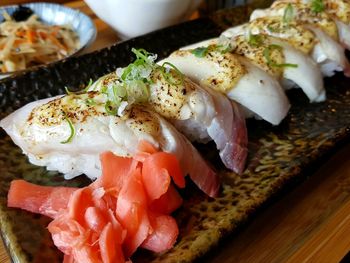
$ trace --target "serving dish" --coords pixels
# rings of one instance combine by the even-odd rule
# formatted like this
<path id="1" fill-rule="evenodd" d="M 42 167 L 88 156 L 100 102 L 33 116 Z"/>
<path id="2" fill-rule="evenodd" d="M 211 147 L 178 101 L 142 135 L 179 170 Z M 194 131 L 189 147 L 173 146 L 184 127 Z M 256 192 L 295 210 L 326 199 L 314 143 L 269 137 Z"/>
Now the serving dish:
<path id="1" fill-rule="evenodd" d="M 298 89 L 288 93 L 293 106 L 289 115 L 279 127 L 273 127 L 261 121 L 252 120 L 248 122 L 249 140 L 249 150 L 248 167 L 242 177 L 224 170 L 219 161 L 213 145 L 198 145 L 199 149 L 205 156 L 220 172 L 223 182 L 222 195 L 216 199 L 208 199 L 192 186 L 184 191 L 185 205 L 175 214 L 181 229 L 179 241 L 173 249 L 162 255 L 154 255 L 142 252 L 135 256 L 135 262 L 145 261 L 160 262 L 190 262 L 201 257 L 217 244 L 224 236 L 237 230 L 242 223 L 253 216 L 257 209 L 294 183 L 306 178 L 305 169 L 316 167 L 318 162 L 349 139 L 350 127 L 350 94 L 346 78 L 340 74 L 326 81 L 328 101 L 318 104 L 310 104 Z M 94 79 L 120 66 L 126 65 L 132 60 L 131 47 L 144 48 L 163 57 L 179 47 L 218 35 L 224 27 L 243 22 L 247 17 L 248 8 L 239 8 L 218 13 L 211 19 L 201 19 L 152 33 L 88 55 L 67 60 L 17 77 L 0 81 L 0 111 L 2 117 L 17 108 L 30 101 L 64 92 L 64 86 L 78 89 L 79 85 L 87 83 L 90 78 Z M 47 185 L 83 185 L 88 182 L 82 177 L 72 181 L 64 181 L 59 175 L 31 165 L 5 134 L 1 130 L 0 145 L 0 173 L 2 177 L 0 185 L 0 220 L 2 235 L 14 262 L 59 262 L 63 257 L 53 246 L 49 236 L 45 229 L 48 219 L 6 207 L 6 197 L 10 179 L 23 178 L 35 183 Z"/>
<path id="2" fill-rule="evenodd" d="M 68 57 L 76 54 L 91 44 L 95 40 L 97 32 L 94 24 L 90 17 L 79 11 L 68 7 L 53 3 L 43 3 L 30 3 L 21 5 L 21 6 L 30 8 L 39 18 L 43 22 L 50 25 L 70 25 L 77 34 L 79 38 L 80 45 L 78 49 L 73 53 L 68 56 Z M 10 16 L 20 5 L 12 5 L 8 6 L 0 6 L 0 21 L 3 21 L 3 12 L 6 11 Z M 11 74 L 17 73 L 21 71 L 13 71 L 15 72 L 0 73 L 0 78 L 3 78 Z M 34 68 L 32 67 L 25 70 L 25 71 Z"/>

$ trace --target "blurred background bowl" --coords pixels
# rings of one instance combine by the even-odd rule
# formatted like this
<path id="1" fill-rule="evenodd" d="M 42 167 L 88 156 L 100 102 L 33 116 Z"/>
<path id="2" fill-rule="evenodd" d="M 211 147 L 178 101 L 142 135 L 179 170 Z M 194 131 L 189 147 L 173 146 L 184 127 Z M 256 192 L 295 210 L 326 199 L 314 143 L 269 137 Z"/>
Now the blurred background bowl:
<path id="1" fill-rule="evenodd" d="M 85 0 L 88 6 L 95 12 L 97 16 L 113 28 L 121 38 L 126 39 L 148 33 L 152 31 L 178 23 L 188 19 L 193 12 L 194 12 L 201 2 L 201 0 Z"/>
<path id="2" fill-rule="evenodd" d="M 77 10 L 57 4 L 53 3 L 29 3 L 27 4 L 22 4 L 21 6 L 27 7 L 33 10 L 33 11 L 40 19 L 43 22 L 50 25 L 70 25 L 77 34 L 79 38 L 80 45 L 78 49 L 67 57 L 71 56 L 79 52 L 91 44 L 95 40 L 97 32 L 94 24 L 90 17 Z M 20 6 L 18 5 L 11 5 L 9 6 L 0 6 L 0 22 L 4 20 L 2 13 L 5 11 L 10 15 Z M 12 74 L 20 72 L 21 71 L 13 71 L 15 72 L 0 73 L 0 78 L 3 78 Z M 34 67 L 27 68 L 25 71 L 30 69 Z"/>

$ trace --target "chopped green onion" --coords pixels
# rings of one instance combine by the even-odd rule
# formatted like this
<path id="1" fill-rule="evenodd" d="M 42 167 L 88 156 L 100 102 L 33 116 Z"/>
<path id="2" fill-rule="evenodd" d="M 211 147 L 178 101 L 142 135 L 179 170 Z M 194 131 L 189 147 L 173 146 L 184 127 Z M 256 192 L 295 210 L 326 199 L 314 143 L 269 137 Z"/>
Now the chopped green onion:
<path id="1" fill-rule="evenodd" d="M 136 55 L 136 60 L 132 63 L 127 66 L 122 72 L 121 76 L 120 77 L 122 81 L 132 81 L 136 79 L 141 79 L 145 78 L 145 75 L 149 74 L 155 66 L 155 65 L 154 61 L 156 57 L 157 56 L 150 53 L 143 49 L 138 49 L 132 48 L 132 52 Z"/>
<path id="2" fill-rule="evenodd" d="M 226 43 L 228 44 L 211 45 L 207 47 L 199 47 L 197 48 L 192 50 L 191 53 L 195 55 L 196 57 L 201 58 L 205 57 L 209 52 L 213 51 L 217 51 L 221 53 L 222 54 L 232 51 L 233 48 L 232 47 L 230 43 Z"/>
<path id="3" fill-rule="evenodd" d="M 296 64 L 286 63 L 282 63 L 280 64 L 274 64 L 271 66 L 278 67 L 285 67 L 296 68 L 299 66 Z"/>
<path id="4" fill-rule="evenodd" d="M 192 50 L 191 53 L 195 55 L 196 57 L 201 58 L 205 57 L 209 51 L 209 48 L 207 47 L 199 47 L 197 48 Z"/>
<path id="5" fill-rule="evenodd" d="M 120 99 L 117 93 L 118 87 L 115 85 L 113 85 L 111 89 L 112 91 L 113 96 L 112 97 L 113 101 L 115 104 L 119 104 L 120 103 Z"/>
<path id="6" fill-rule="evenodd" d="M 223 36 L 220 36 L 217 42 L 217 45 L 212 45 L 207 48 L 212 49 L 215 51 L 215 50 L 221 52 L 221 54 L 224 54 L 232 51 L 234 47 L 232 45 L 232 40 L 229 38 L 222 35 Z"/>
<path id="7" fill-rule="evenodd" d="M 70 95 L 75 93 L 71 91 L 70 91 L 66 85 L 64 88 L 67 94 Z"/>
<path id="8" fill-rule="evenodd" d="M 282 50 L 282 47 L 278 45 L 272 44 L 270 45 L 264 49 L 263 54 L 266 60 L 268 65 L 272 67 L 291 67 L 295 68 L 299 66 L 296 64 L 284 63 L 278 64 L 274 62 L 273 61 L 271 58 L 271 52 L 273 49 Z"/>
<path id="9" fill-rule="evenodd" d="M 263 45 L 263 39 L 262 35 L 258 34 L 254 35 L 250 33 L 249 32 L 248 44 L 254 47 L 257 47 L 261 45 L 262 43 Z"/>
<path id="10" fill-rule="evenodd" d="M 315 13 L 319 13 L 324 11 L 325 10 L 325 6 L 323 0 L 312 0 L 311 6 L 311 10 Z"/>
<path id="11" fill-rule="evenodd" d="M 284 12 L 283 18 L 283 22 L 288 25 L 293 19 L 294 15 L 294 11 L 293 7 L 291 3 L 289 3 L 285 9 Z"/>
<path id="12" fill-rule="evenodd" d="M 128 101 L 134 100 L 132 101 L 139 103 L 143 102 L 147 102 L 150 95 L 149 92 L 148 87 L 143 81 L 139 80 L 135 80 L 135 81 L 128 83 L 127 89 L 126 89 L 128 97 Z"/>
<path id="13" fill-rule="evenodd" d="M 116 85 L 112 85 L 107 88 L 107 92 L 105 94 L 107 95 L 108 99 L 112 104 L 113 102 L 113 106 L 119 106 L 121 102 L 121 98 L 117 95 L 117 87 Z"/>
<path id="14" fill-rule="evenodd" d="M 267 25 L 267 29 L 271 32 L 274 33 L 279 31 L 280 30 L 276 27 L 272 27 L 271 25 Z"/>
<path id="15" fill-rule="evenodd" d="M 108 90 L 107 86 L 102 86 L 101 89 L 101 93 L 106 94 L 107 94 L 107 88 Z"/>
<path id="16" fill-rule="evenodd" d="M 232 51 L 233 48 L 232 48 L 231 44 L 227 44 L 229 45 L 217 45 L 215 49 L 215 50 L 220 52 L 221 54 L 225 54 Z"/>
<path id="17" fill-rule="evenodd" d="M 83 92 L 87 92 L 90 87 L 92 86 L 93 82 L 91 78 L 90 78 L 89 82 L 85 88 L 84 87 Z"/>
<path id="18" fill-rule="evenodd" d="M 116 85 L 115 88 L 115 92 L 114 90 L 115 95 L 121 98 L 123 98 L 127 96 L 127 92 L 126 88 L 122 85 Z"/>
<path id="19" fill-rule="evenodd" d="M 88 106 L 91 106 L 96 105 L 96 102 L 91 98 L 87 98 L 85 101 Z"/>
<path id="20" fill-rule="evenodd" d="M 132 71 L 132 70 L 135 66 L 133 64 L 129 64 L 123 71 L 122 76 L 121 74 L 121 78 L 124 82 L 126 80 Z"/>
<path id="21" fill-rule="evenodd" d="M 89 82 L 85 88 L 81 90 L 74 92 L 75 91 L 70 91 L 67 86 L 64 87 L 66 92 L 68 95 L 75 94 L 79 94 L 86 93 L 93 83 L 92 79 L 90 79 Z"/>
<path id="22" fill-rule="evenodd" d="M 104 86 L 101 90 L 102 93 L 107 95 L 108 100 L 113 104 L 113 106 L 119 107 L 121 102 L 127 97 L 127 92 L 125 87 L 121 84 L 111 84 L 107 86 Z"/>
<path id="23" fill-rule="evenodd" d="M 124 68 L 123 72 L 121 76 L 122 81 L 126 81 L 129 75 L 131 74 L 132 70 L 135 66 L 136 65 L 130 64 L 125 68 Z"/>
<path id="24" fill-rule="evenodd" d="M 65 120 L 66 120 L 69 126 L 70 130 L 70 135 L 66 140 L 59 142 L 62 144 L 70 143 L 75 135 L 75 128 L 71 120 L 66 116 L 65 115 Z"/>
<path id="25" fill-rule="evenodd" d="M 275 44 L 271 44 L 268 46 L 271 50 L 272 49 L 282 50 L 284 48 L 282 46 Z"/>
<path id="26" fill-rule="evenodd" d="M 152 54 L 148 52 L 144 49 L 138 49 L 132 48 L 132 50 L 131 51 L 136 55 L 137 59 L 141 59 L 145 61 L 145 62 L 149 62 L 149 61 L 148 57 Z"/>
<path id="27" fill-rule="evenodd" d="M 156 59 L 156 55 L 150 53 L 143 49 L 138 49 L 132 48 L 132 52 L 136 55 L 136 60 L 125 68 L 118 71 L 117 76 L 121 78 L 115 82 L 111 82 L 110 84 L 105 87 L 101 87 L 101 92 L 107 95 L 107 101 L 105 104 L 105 109 L 108 114 L 112 115 L 116 115 L 123 101 L 129 104 L 136 102 L 136 103 L 143 102 L 147 102 L 150 95 L 149 90 L 148 84 L 151 83 L 150 77 L 151 71 L 157 67 L 154 61 Z"/>
<path id="28" fill-rule="evenodd" d="M 269 47 L 266 47 L 263 52 L 263 54 L 266 60 L 268 65 L 271 65 L 272 61 L 270 57 L 270 51 L 271 51 Z"/>
<path id="29" fill-rule="evenodd" d="M 184 80 L 184 77 L 182 73 L 176 66 L 171 63 L 167 62 L 164 62 L 161 67 L 161 72 L 163 76 L 169 84 L 174 85 L 179 85 L 183 84 Z M 174 81 L 170 79 L 173 78 L 172 74 L 169 72 L 167 72 L 167 68 L 165 67 L 166 65 L 170 66 L 175 72 L 178 77 L 179 77 L 179 81 Z"/>
<path id="30" fill-rule="evenodd" d="M 107 101 L 105 104 L 105 110 L 107 113 L 107 114 L 115 116 L 117 113 L 117 108 L 113 108 L 112 103 L 111 101 Z"/>

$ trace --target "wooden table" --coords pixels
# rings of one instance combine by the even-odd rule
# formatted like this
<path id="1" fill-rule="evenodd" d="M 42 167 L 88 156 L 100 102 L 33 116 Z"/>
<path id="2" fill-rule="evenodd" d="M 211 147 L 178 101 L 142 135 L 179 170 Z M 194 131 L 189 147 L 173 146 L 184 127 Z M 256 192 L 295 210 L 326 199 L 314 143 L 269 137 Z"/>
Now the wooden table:
<path id="1" fill-rule="evenodd" d="M 343 148 L 333 155 L 331 159 L 325 163 L 305 182 L 257 215 L 243 230 L 226 241 L 214 254 L 210 261 L 215 263 L 228 262 L 267 262 L 271 263 L 292 262 L 338 263 L 343 256 L 350 250 L 350 145 L 346 144 Z M 89 8 L 81 1 L 75 1 L 66 5 L 81 10 L 92 17 L 96 25 L 98 32 L 96 41 L 84 52 L 88 52 L 108 46 L 118 41 L 118 37 L 107 25 L 97 18 Z M 9 263 L 10 261 L 3 246 L 0 241 L 0 263 Z"/>

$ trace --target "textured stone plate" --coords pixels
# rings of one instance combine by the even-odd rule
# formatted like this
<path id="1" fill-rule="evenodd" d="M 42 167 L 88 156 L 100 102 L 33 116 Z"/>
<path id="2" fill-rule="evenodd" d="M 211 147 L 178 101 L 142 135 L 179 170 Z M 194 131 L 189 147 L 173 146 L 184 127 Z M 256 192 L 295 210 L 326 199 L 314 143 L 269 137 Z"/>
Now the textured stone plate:
<path id="1" fill-rule="evenodd" d="M 240 225 L 253 215 L 255 211 L 293 183 L 302 180 L 307 176 L 304 171 L 317 167 L 317 162 L 336 150 L 339 144 L 348 141 L 350 133 L 350 81 L 340 74 L 330 79 L 326 79 L 327 94 L 328 98 L 326 102 L 318 104 L 309 104 L 304 95 L 298 90 L 294 90 L 288 94 L 293 105 L 289 115 L 279 127 L 273 127 L 262 121 L 248 121 L 249 139 L 249 153 L 247 170 L 240 177 L 223 169 L 213 145 L 198 145 L 198 148 L 219 171 L 223 182 L 221 196 L 216 199 L 208 199 L 191 184 L 182 193 L 185 199 L 184 205 L 175 215 L 180 227 L 180 234 L 177 245 L 165 254 L 155 255 L 141 251 L 133 258 L 137 262 L 191 262 L 199 258 L 216 246 L 223 237 L 237 230 Z M 218 13 L 211 19 L 201 19 L 163 30 L 119 44 L 111 48 L 77 58 L 73 58 L 36 71 L 0 82 L 0 115 L 3 116 L 30 101 L 64 92 L 62 87 L 66 85 L 72 88 L 77 88 L 84 83 L 131 61 L 130 49 L 142 47 L 163 57 L 181 46 L 218 35 L 222 28 L 233 23 L 233 17 L 242 23 L 247 16 L 248 9 L 242 8 Z M 45 228 L 48 222 L 46 218 L 15 209 L 7 209 L 6 204 L 6 197 L 10 181 L 16 178 L 22 178 L 35 183 L 46 185 L 66 185 L 75 186 L 84 185 L 89 182 L 83 177 L 70 181 L 64 181 L 60 175 L 29 164 L 26 158 L 4 133 L 0 130 L 0 220 L 2 237 L 14 262 L 28 263 L 33 262 L 61 262 L 62 256 L 54 246 Z"/>

